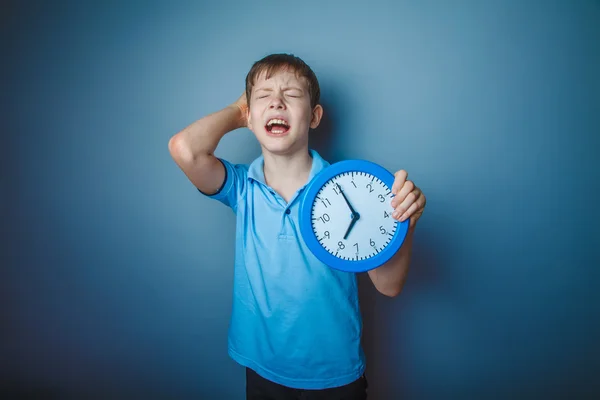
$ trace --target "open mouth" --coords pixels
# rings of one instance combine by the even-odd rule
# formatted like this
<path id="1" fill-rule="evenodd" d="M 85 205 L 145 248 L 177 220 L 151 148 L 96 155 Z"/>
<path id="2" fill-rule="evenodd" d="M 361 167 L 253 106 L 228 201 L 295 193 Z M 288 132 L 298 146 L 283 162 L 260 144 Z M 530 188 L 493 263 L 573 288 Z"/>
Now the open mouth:
<path id="1" fill-rule="evenodd" d="M 287 122 L 287 121 L 280 119 L 272 119 L 267 122 L 267 123 L 265 127 L 266 130 L 270 133 L 278 135 L 279 134 L 284 134 L 288 132 L 290 128 L 290 126 Z"/>

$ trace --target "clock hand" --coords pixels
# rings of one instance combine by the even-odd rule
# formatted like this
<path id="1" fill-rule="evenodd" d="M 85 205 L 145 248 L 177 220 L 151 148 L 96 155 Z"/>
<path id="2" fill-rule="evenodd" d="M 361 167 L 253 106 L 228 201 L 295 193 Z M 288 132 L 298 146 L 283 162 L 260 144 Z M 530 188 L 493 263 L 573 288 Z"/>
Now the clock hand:
<path id="1" fill-rule="evenodd" d="M 338 183 L 336 181 L 336 184 L 342 195 L 351 212 L 353 216 L 356 214 L 357 214 L 351 205 L 344 192 Z"/>
<path id="2" fill-rule="evenodd" d="M 345 201 L 351 212 L 351 217 L 352 219 L 343 239 L 347 239 L 348 236 L 354 225 L 359 218 L 360 220 L 360 214 L 355 211 L 344 192 L 338 183 L 336 181 L 336 185 L 340 191 Z"/>
<path id="3" fill-rule="evenodd" d="M 360 215 L 358 213 L 354 213 L 352 216 L 352 220 L 343 238 L 345 240 L 346 240 L 355 223 L 360 219 Z"/>
<path id="4" fill-rule="evenodd" d="M 346 240 L 352 228 L 356 221 L 355 217 L 354 219 L 353 217 L 352 220 L 343 238 L 345 240 Z"/>

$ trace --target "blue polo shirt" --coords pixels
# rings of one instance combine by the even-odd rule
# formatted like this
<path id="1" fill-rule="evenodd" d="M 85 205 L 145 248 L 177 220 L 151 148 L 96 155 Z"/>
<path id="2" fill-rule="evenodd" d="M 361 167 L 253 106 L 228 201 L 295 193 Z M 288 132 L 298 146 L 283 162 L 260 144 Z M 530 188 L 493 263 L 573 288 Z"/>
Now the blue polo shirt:
<path id="1" fill-rule="evenodd" d="M 266 379 L 292 388 L 321 389 L 345 385 L 359 378 L 365 370 L 365 357 L 361 346 L 362 322 L 359 306 L 356 275 L 327 267 L 312 254 L 301 237 L 298 214 L 300 199 L 305 187 L 301 188 L 288 203 L 265 183 L 263 168 L 265 158 L 261 156 L 249 165 L 233 164 L 220 158 L 226 169 L 226 178 L 219 192 L 210 197 L 230 207 L 236 214 L 236 232 L 233 301 L 228 337 L 228 351 L 231 358 L 243 366 L 251 368 Z M 309 150 L 312 157 L 312 166 L 308 181 L 329 165 L 315 150 Z"/>

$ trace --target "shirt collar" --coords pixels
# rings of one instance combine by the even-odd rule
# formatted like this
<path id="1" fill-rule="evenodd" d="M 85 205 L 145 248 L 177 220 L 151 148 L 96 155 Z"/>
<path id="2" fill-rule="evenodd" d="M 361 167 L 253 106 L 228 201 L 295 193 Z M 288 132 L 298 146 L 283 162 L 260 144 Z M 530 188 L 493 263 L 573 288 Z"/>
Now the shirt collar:
<path id="1" fill-rule="evenodd" d="M 248 179 L 252 179 L 266 185 L 264 174 L 264 157 L 265 156 L 261 155 L 250 164 L 248 172 Z M 309 152 L 312 158 L 312 164 L 307 183 L 311 181 L 314 176 L 324 169 L 330 165 L 327 161 L 323 159 L 317 151 L 309 148 Z"/>

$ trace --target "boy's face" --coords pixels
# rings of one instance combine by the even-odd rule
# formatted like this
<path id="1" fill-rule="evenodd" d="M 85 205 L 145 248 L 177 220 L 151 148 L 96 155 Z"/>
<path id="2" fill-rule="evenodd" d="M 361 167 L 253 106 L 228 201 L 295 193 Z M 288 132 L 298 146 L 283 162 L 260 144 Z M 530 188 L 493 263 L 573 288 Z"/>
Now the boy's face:
<path id="1" fill-rule="evenodd" d="M 258 76 L 252 90 L 248 115 L 248 127 L 255 134 L 263 149 L 277 155 L 290 154 L 308 147 L 308 134 L 309 128 L 317 128 L 322 115 L 322 109 L 319 104 L 311 110 L 307 79 L 303 77 L 299 78 L 294 72 L 283 69 L 271 75 L 270 79 L 265 79 L 266 74 L 264 72 Z"/>

